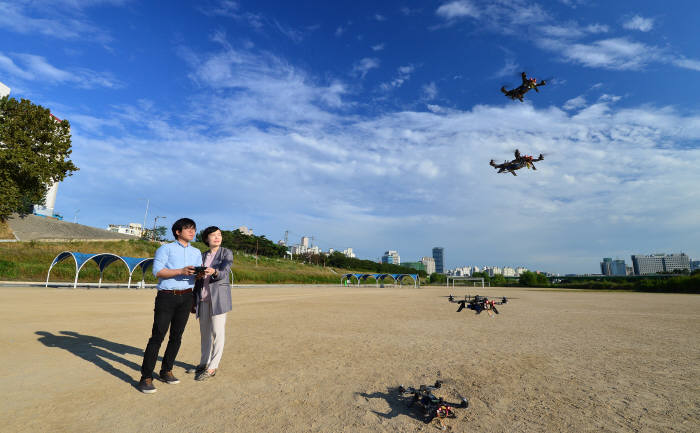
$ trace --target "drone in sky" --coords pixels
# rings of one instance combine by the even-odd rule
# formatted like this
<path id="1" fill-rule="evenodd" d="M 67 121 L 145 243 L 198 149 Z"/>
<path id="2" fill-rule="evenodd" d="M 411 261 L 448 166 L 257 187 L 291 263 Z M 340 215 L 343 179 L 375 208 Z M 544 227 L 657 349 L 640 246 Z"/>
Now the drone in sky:
<path id="1" fill-rule="evenodd" d="M 454 303 L 458 303 L 459 305 L 457 312 L 461 312 L 465 308 L 473 310 L 478 314 L 486 310 L 491 317 L 493 313 L 500 314 L 496 306 L 497 305 L 502 305 L 507 303 L 508 299 L 504 296 L 497 300 L 489 299 L 488 297 L 479 295 L 471 296 L 467 295 L 462 299 L 456 299 L 451 293 L 448 297 L 448 301 Z"/>
<path id="2" fill-rule="evenodd" d="M 434 385 L 421 385 L 417 388 L 411 387 L 406 388 L 402 384 L 398 388 L 400 395 L 411 394 L 411 400 L 408 407 L 417 407 L 422 409 L 422 419 L 426 424 L 437 418 L 443 430 L 447 428 L 444 421 L 447 418 L 456 418 L 455 407 L 468 408 L 468 400 L 460 396 L 460 403 L 448 403 L 442 397 L 438 397 L 433 394 L 433 391 L 442 387 L 443 381 L 438 379 Z"/>
<path id="3" fill-rule="evenodd" d="M 526 167 L 535 170 L 534 162 L 542 161 L 544 158 L 543 154 L 539 154 L 538 158 L 528 155 L 521 155 L 517 148 L 514 153 L 515 159 L 509 161 L 505 161 L 501 164 L 495 164 L 493 158 L 488 164 L 499 170 L 498 173 L 509 172 L 515 176 L 517 176 L 515 171 Z"/>
<path id="4" fill-rule="evenodd" d="M 510 90 L 506 90 L 505 86 L 501 87 L 500 91 L 513 100 L 517 99 L 521 102 L 523 102 L 523 98 L 525 94 L 529 91 L 533 89 L 537 92 L 539 92 L 538 87 L 546 85 L 545 79 L 538 83 L 537 79 L 530 77 L 529 79 L 524 71 L 521 74 L 522 79 L 522 83 L 520 86 Z"/>

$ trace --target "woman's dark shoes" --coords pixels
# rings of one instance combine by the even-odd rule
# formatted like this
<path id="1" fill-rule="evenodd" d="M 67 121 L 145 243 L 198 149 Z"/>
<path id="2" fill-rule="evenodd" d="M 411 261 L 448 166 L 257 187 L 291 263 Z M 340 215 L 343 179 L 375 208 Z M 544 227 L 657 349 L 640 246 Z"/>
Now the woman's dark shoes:
<path id="1" fill-rule="evenodd" d="M 201 372 L 195 377 L 196 382 L 197 381 L 203 381 L 213 377 L 216 375 L 216 370 L 211 371 L 211 373 L 209 370 L 205 370 Z"/>

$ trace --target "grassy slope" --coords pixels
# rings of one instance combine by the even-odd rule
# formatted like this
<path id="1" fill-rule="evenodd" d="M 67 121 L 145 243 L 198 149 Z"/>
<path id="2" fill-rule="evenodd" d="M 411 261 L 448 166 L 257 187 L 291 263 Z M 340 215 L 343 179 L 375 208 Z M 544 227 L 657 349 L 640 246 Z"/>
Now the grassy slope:
<path id="1" fill-rule="evenodd" d="M 100 253 L 105 252 L 132 257 L 152 257 L 159 244 L 150 242 L 129 240 L 129 241 L 82 242 L 32 242 L 0 243 L 0 281 L 45 281 L 48 268 L 55 256 L 64 251 L 88 253 Z M 234 260 L 234 278 L 236 283 L 339 283 L 342 274 L 350 271 L 303 264 L 281 259 L 260 257 L 256 266 L 255 258 L 244 254 L 236 254 Z M 73 260 L 65 260 L 51 270 L 51 281 L 73 281 L 75 266 Z M 125 283 L 128 279 L 128 273 L 124 264 L 114 263 L 106 268 L 103 281 Z M 99 269 L 91 260 L 80 272 L 79 282 L 97 282 L 99 278 Z M 146 275 L 146 282 L 156 282 L 149 269 Z M 139 281 L 141 277 L 140 270 L 135 270 L 133 277 L 133 281 Z M 197 248 L 204 250 L 204 244 L 194 243 Z"/>

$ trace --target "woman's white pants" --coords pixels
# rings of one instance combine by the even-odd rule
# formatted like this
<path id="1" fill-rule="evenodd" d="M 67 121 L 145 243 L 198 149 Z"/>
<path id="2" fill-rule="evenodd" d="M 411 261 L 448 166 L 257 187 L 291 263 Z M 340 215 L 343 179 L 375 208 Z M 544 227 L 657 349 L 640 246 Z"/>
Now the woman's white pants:
<path id="1" fill-rule="evenodd" d="M 199 318 L 201 341 L 201 356 L 200 365 L 204 365 L 209 369 L 217 369 L 221 359 L 224 347 L 225 337 L 225 331 L 226 313 L 217 315 L 212 315 L 212 310 L 211 301 L 204 301 L 199 303 Z"/>

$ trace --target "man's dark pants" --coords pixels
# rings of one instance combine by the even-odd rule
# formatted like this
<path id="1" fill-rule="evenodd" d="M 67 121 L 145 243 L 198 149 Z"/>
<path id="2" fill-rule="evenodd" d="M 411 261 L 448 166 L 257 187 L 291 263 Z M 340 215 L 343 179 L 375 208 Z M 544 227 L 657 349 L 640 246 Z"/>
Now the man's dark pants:
<path id="1" fill-rule="evenodd" d="M 170 330 L 168 343 L 163 358 L 160 371 L 164 372 L 172 370 L 175 359 L 181 344 L 181 338 L 187 323 L 194 300 L 193 293 L 175 294 L 169 290 L 159 290 L 155 300 L 154 319 L 151 338 L 149 340 L 144 354 L 144 358 L 141 370 L 142 377 L 151 377 L 156 365 L 159 350 L 166 333 Z"/>

